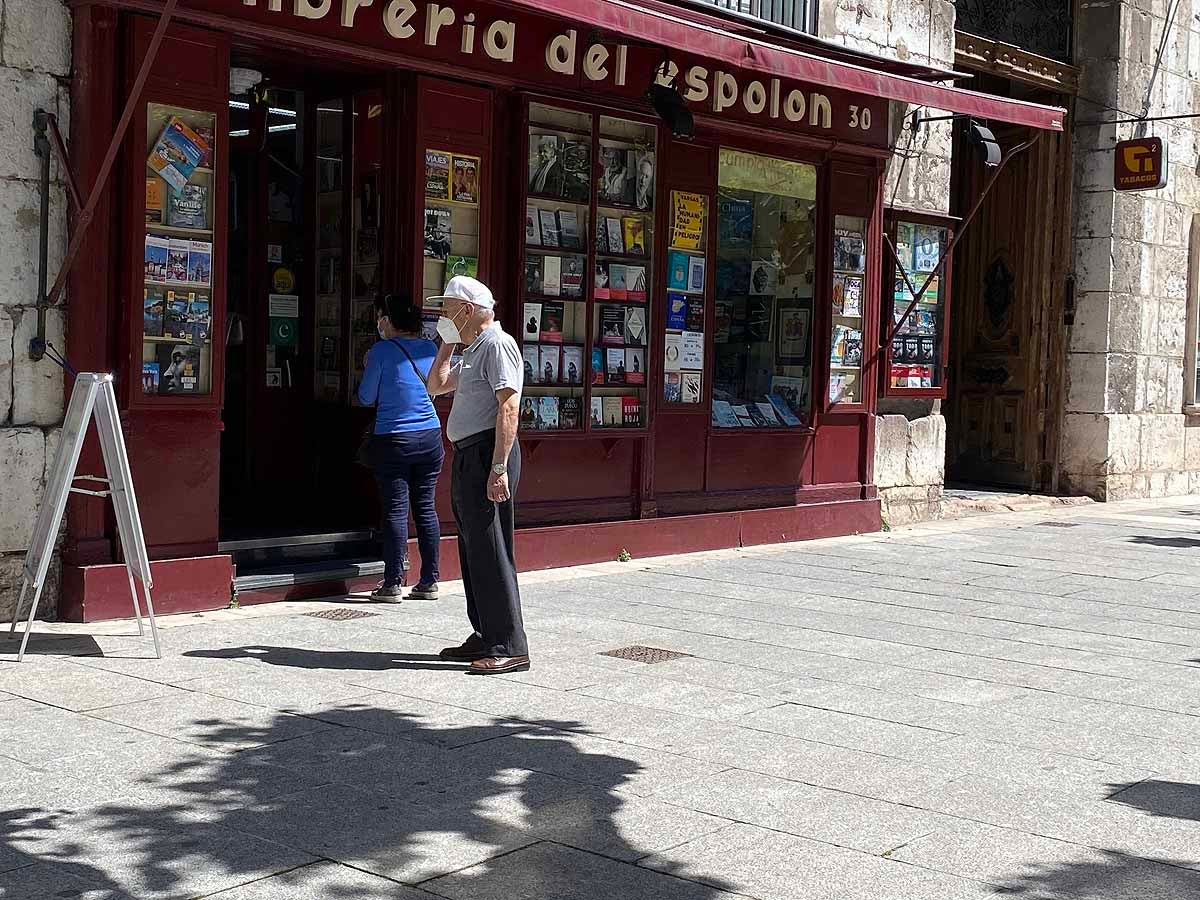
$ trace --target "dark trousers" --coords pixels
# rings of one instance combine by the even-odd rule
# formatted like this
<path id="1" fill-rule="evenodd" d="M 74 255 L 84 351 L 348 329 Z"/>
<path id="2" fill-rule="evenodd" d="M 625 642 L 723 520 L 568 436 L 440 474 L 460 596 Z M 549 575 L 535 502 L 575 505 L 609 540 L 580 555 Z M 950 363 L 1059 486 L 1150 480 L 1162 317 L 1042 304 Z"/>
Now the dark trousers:
<path id="1" fill-rule="evenodd" d="M 495 444 L 495 431 L 490 431 L 456 442 L 452 470 L 452 504 L 459 531 L 458 541 L 461 569 L 467 601 L 468 616 L 488 655 L 506 657 L 528 655 L 528 646 L 523 625 L 514 553 L 514 533 L 515 497 L 520 476 L 521 460 L 519 446 L 515 442 L 508 460 L 510 498 L 502 503 L 491 502 L 486 495 Z"/>
<path id="2" fill-rule="evenodd" d="M 370 459 L 379 489 L 383 509 L 384 581 L 385 586 L 403 585 L 407 561 L 408 524 L 410 501 L 416 526 L 422 566 L 420 580 L 421 584 L 436 584 L 439 579 L 439 553 L 440 529 L 435 506 L 436 485 L 443 465 L 444 453 L 440 429 L 373 436 L 370 443 Z"/>

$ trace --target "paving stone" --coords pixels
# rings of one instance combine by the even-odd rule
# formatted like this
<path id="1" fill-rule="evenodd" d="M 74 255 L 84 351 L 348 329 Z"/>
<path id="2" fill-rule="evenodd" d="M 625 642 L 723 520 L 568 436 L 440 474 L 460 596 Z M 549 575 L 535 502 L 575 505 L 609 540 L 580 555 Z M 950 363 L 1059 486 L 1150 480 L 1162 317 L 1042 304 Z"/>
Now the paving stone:
<path id="1" fill-rule="evenodd" d="M 277 669 L 258 671 L 247 665 L 244 672 L 194 680 L 181 685 L 187 690 L 261 707 L 271 710 L 304 713 L 319 711 L 332 703 L 364 696 L 371 691 L 333 678 Z"/>
<path id="2" fill-rule="evenodd" d="M 892 756 L 912 758 L 923 749 L 929 748 L 953 735 L 953 716 L 930 717 L 927 721 L 937 721 L 936 729 L 892 722 L 834 711 L 792 704 L 783 704 L 738 718 L 737 724 L 743 727 Z"/>
<path id="3" fill-rule="evenodd" d="M 946 817 L 914 808 L 741 771 L 731 771 L 692 782 L 656 795 L 665 802 L 722 817 L 846 847 L 877 855 L 897 847 L 944 824 Z"/>
<path id="4" fill-rule="evenodd" d="M 75 875 L 69 865 L 56 865 L 45 863 L 37 863 L 0 874 L 0 895 L 7 900 L 42 900 L 53 897 L 69 897 L 73 900 L 135 900 L 130 896 L 113 887 L 103 886 L 107 880 L 100 872 L 88 873 L 98 875 L 101 881 Z M 90 868 L 85 865 L 78 867 L 86 872 Z"/>
<path id="5" fill-rule="evenodd" d="M 705 885 L 550 843 L 539 843 L 486 864 L 443 877 L 422 886 L 438 895 L 456 900 L 493 900 L 498 897 L 514 900 L 591 900 L 599 892 L 608 897 L 619 897 L 626 900 L 734 900 L 736 895 Z"/>
<path id="6" fill-rule="evenodd" d="M 386 692 L 374 692 L 309 711 L 308 715 L 320 721 L 378 734 L 402 736 L 409 740 L 446 747 L 458 747 L 490 740 L 520 730 L 528 730 L 531 726 L 518 720 L 501 718 L 469 709 Z"/>
<path id="7" fill-rule="evenodd" d="M 117 674 L 100 672 L 80 666 L 72 666 L 56 672 L 51 676 L 28 677 L 22 672 L 0 672 L 0 685 L 15 695 L 69 710 L 82 711 L 102 709 L 171 695 L 176 692 L 171 687 Z"/>
<path id="8" fill-rule="evenodd" d="M 405 887 L 392 880 L 364 873 L 336 863 L 319 862 L 235 888 L 209 895 L 205 900 L 329 900 L 333 898 L 353 898 L 357 900 L 428 900 L 429 894 Z"/>
<path id="9" fill-rule="evenodd" d="M 36 767 L 48 765 L 54 761 L 78 753 L 82 747 L 104 750 L 138 744 L 150 737 L 146 732 L 90 716 L 85 716 L 23 699 L 0 705 L 0 733 L 2 737 L 4 753 L 11 758 Z"/>
<path id="10" fill-rule="evenodd" d="M 760 695 L 798 705 L 840 712 L 904 724 L 911 724 L 940 713 L 953 714 L 956 710 L 956 704 L 855 685 L 846 685 L 805 677 L 755 692 Z"/>
<path id="11" fill-rule="evenodd" d="M 776 705 L 778 700 L 727 691 L 705 685 L 691 684 L 665 679 L 657 679 L 648 675 L 631 675 L 624 678 L 580 689 L 580 693 L 613 701 L 654 709 L 660 709 L 701 718 L 728 721 L 754 711 Z"/>

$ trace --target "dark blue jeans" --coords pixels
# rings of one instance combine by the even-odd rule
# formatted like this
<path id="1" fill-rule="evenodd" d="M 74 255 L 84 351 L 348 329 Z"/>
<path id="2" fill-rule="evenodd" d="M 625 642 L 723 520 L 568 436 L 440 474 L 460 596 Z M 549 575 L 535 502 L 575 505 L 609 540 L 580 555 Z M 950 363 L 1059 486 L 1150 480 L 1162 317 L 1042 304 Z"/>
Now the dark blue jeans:
<path id="1" fill-rule="evenodd" d="M 421 560 L 421 584 L 436 584 L 439 579 L 439 553 L 440 529 L 435 507 L 435 489 L 445 459 L 440 428 L 423 431 L 373 436 L 370 443 L 370 460 L 379 488 L 383 513 L 385 586 L 403 585 L 407 559 L 408 523 L 410 502 L 415 523 Z"/>

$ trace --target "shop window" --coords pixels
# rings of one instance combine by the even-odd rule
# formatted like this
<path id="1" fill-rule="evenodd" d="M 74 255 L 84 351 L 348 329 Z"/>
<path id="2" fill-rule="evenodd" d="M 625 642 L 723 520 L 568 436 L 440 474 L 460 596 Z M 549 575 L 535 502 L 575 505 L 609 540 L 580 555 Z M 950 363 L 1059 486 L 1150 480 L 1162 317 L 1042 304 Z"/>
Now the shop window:
<path id="1" fill-rule="evenodd" d="M 811 165 L 723 149 L 720 153 L 714 310 L 712 336 L 714 346 L 712 421 L 717 428 L 776 428 L 801 426 L 810 418 L 812 409 L 813 320 L 815 273 L 816 169 Z"/>
<path id="2" fill-rule="evenodd" d="M 647 425 L 648 339 L 652 305 L 657 128 L 647 123 L 530 101 L 527 110 L 528 166 L 524 215 L 524 291 L 520 326 L 526 385 L 521 412 L 521 428 L 541 432 L 570 432 L 643 428 Z"/>
<path id="3" fill-rule="evenodd" d="M 141 336 L 141 378 L 143 395 L 181 397 L 212 394 L 214 357 L 212 332 L 215 194 L 214 174 L 217 118 L 215 113 L 150 102 L 146 107 L 146 152 L 143 309 Z"/>
<path id="4" fill-rule="evenodd" d="M 895 253 L 888 253 L 890 277 L 884 277 L 883 330 L 886 357 L 884 395 L 946 397 L 945 380 L 951 267 L 946 252 L 953 234 L 946 219 L 922 214 L 894 212 L 888 215 L 887 236 Z"/>
<path id="5" fill-rule="evenodd" d="M 343 326 L 343 227 L 343 178 L 347 165 L 344 139 L 345 117 L 342 99 L 320 102 L 316 107 L 317 156 L 316 161 L 318 188 L 316 210 L 318 273 L 316 299 L 315 395 L 322 400 L 337 402 L 342 396 L 342 372 L 347 356 L 352 356 L 352 348 L 345 345 Z"/>
<path id="6" fill-rule="evenodd" d="M 1193 415 L 1200 414 L 1200 214 L 1193 214 L 1189 239 L 1189 257 L 1187 291 L 1187 319 L 1185 333 L 1184 387 L 1184 407 L 1186 412 Z"/>

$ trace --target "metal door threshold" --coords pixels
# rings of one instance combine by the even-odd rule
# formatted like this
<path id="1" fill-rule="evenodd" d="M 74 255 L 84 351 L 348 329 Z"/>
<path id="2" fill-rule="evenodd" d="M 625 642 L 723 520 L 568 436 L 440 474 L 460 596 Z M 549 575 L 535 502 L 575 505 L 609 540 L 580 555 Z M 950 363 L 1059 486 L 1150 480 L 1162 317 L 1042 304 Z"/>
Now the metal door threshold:
<path id="1" fill-rule="evenodd" d="M 361 560 L 296 564 L 280 570 L 259 570 L 235 577 L 233 584 L 235 591 L 242 592 L 325 582 L 336 582 L 383 575 L 384 562 L 376 560 Z"/>

